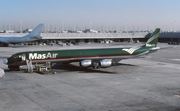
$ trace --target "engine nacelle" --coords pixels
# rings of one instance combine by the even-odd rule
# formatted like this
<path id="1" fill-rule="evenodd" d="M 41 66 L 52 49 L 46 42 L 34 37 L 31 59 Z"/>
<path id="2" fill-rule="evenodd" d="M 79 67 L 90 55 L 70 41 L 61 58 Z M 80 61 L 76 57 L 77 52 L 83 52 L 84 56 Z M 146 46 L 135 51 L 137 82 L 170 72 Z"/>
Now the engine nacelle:
<path id="1" fill-rule="evenodd" d="M 110 67 L 112 64 L 112 59 L 104 59 L 99 62 L 100 67 Z"/>
<path id="2" fill-rule="evenodd" d="M 92 66 L 92 60 L 82 60 L 84 61 L 80 61 L 80 67 L 87 67 Z"/>

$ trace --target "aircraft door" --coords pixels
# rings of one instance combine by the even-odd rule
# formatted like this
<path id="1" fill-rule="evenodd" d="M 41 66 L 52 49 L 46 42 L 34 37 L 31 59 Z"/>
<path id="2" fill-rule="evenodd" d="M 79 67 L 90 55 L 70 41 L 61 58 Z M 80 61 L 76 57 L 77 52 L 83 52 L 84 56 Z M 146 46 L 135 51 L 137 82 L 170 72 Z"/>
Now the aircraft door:
<path id="1" fill-rule="evenodd" d="M 26 59 L 26 54 L 22 54 L 22 60 L 25 61 Z"/>

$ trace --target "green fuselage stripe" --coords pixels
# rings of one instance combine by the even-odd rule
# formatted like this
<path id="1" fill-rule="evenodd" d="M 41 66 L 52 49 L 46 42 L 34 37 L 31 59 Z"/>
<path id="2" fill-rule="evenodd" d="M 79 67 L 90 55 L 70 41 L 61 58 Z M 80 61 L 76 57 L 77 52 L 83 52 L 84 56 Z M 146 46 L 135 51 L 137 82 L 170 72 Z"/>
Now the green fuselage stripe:
<path id="1" fill-rule="evenodd" d="M 124 48 L 105 48 L 101 49 L 82 49 L 64 50 L 60 50 L 42 51 L 33 51 L 16 53 L 15 55 L 20 56 L 24 54 L 29 58 L 30 52 L 32 55 L 36 53 L 41 55 L 51 53 L 53 56 L 53 54 L 57 54 L 55 58 L 46 58 L 42 59 L 36 58 L 32 59 L 32 62 L 52 61 L 78 61 L 88 59 L 95 59 L 99 60 L 104 59 L 124 58 L 128 56 L 132 57 L 145 52 L 149 50 L 148 48 L 140 48 L 136 50 L 131 54 L 123 49 L 126 49 Z M 9 59 L 9 63 L 7 64 L 24 64 L 24 62 L 20 59 L 22 58 L 13 59 L 12 57 L 10 58 Z"/>

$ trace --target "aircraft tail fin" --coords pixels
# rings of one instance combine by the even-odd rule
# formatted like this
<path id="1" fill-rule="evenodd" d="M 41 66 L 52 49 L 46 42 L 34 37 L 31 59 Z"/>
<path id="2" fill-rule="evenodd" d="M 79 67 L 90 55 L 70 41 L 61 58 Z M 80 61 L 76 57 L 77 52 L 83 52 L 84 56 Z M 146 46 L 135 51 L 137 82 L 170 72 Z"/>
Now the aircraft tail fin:
<path id="1" fill-rule="evenodd" d="M 145 45 L 147 47 L 156 47 L 157 45 L 159 35 L 160 31 L 160 28 L 155 28 L 157 29 L 153 32 L 148 40 Z"/>
<path id="2" fill-rule="evenodd" d="M 40 24 L 34 28 L 33 31 L 28 34 L 28 35 L 31 39 L 31 36 L 33 38 L 37 38 L 41 39 L 43 37 L 40 36 L 43 28 L 44 24 Z"/>
<path id="3" fill-rule="evenodd" d="M 121 49 L 131 54 L 133 54 L 136 50 L 143 49 L 147 49 L 146 52 L 141 53 L 141 55 L 152 53 L 160 49 L 160 47 L 156 47 L 157 45 L 159 35 L 160 31 L 160 28 L 156 28 L 156 30 L 152 33 L 150 37 L 147 41 L 146 44 L 139 46 L 132 47 L 128 49 L 124 48 L 125 49 Z"/>

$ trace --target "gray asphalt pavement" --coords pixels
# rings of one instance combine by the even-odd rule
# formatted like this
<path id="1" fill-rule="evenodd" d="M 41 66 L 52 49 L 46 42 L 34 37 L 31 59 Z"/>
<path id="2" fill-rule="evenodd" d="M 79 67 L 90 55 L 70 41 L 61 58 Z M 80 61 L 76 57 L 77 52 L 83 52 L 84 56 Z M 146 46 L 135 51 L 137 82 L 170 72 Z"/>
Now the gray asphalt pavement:
<path id="1" fill-rule="evenodd" d="M 55 71 L 58 73 L 49 75 L 44 75 L 36 73 L 26 73 L 19 71 L 14 71 L 10 72 L 7 68 L 7 66 L 0 62 L 0 68 L 4 69 L 6 73 L 4 78 L 0 80 L 0 111 L 180 111 L 180 70 L 179 66 L 180 62 L 180 46 L 176 46 L 172 48 L 161 50 L 142 59 L 132 59 L 122 60 L 117 66 L 113 66 L 108 68 L 94 69 L 87 69 L 79 68 L 77 63 L 74 63 L 68 66 L 57 65 Z M 0 47 L 0 61 L 8 57 L 17 52 L 28 50 L 35 50 L 50 49 L 50 50 L 62 48 L 66 49 L 69 48 L 81 47 L 85 47 L 85 45 L 72 47 L 68 46 L 63 47 L 55 46 L 39 46 L 11 48 L 7 47 L 6 48 Z M 169 47 L 168 45 L 164 44 L 159 44 L 160 47 Z M 89 43 L 86 47 L 93 47 Z M 101 45 L 97 45 L 98 47 Z"/>

